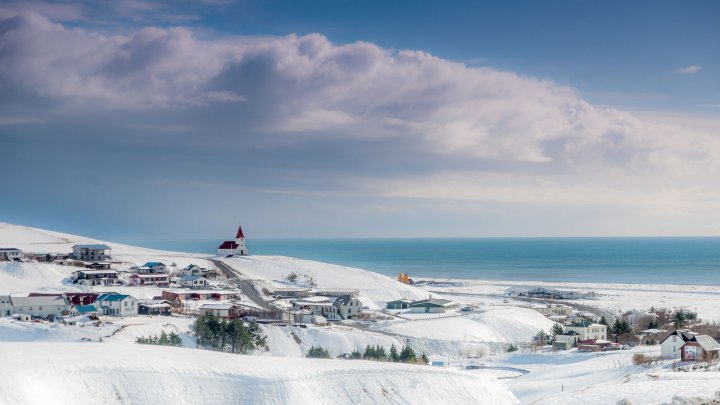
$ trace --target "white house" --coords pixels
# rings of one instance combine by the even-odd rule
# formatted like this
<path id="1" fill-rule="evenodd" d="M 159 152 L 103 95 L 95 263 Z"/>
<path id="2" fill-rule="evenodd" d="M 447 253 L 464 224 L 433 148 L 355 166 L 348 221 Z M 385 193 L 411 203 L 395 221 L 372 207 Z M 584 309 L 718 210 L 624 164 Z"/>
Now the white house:
<path id="1" fill-rule="evenodd" d="M 54 294 L 50 295 L 11 296 L 10 299 L 12 306 L 12 313 L 29 315 L 35 317 L 52 319 L 58 317 L 69 314 L 70 310 L 70 306 L 65 297 L 61 294 Z"/>
<path id="2" fill-rule="evenodd" d="M 138 316 L 138 300 L 135 298 L 129 295 L 113 293 L 108 293 L 98 296 L 95 302 L 95 306 L 99 309 L 102 314 L 113 316 Z"/>
<path id="3" fill-rule="evenodd" d="M 218 255 L 248 255 L 248 250 L 246 246 L 243 232 L 241 227 L 239 225 L 235 240 L 233 241 L 224 241 L 218 248 Z"/>
<path id="4" fill-rule="evenodd" d="M 178 279 L 178 284 L 184 287 L 191 288 L 205 288 L 208 284 L 208 279 L 202 276 L 193 276 L 189 275 L 187 276 L 183 276 Z"/>
<path id="5" fill-rule="evenodd" d="M 564 326 L 565 332 L 576 332 L 579 336 L 578 340 L 591 340 L 589 339 L 598 340 L 607 340 L 607 326 L 605 325 L 583 321 Z"/>
<path id="6" fill-rule="evenodd" d="M 141 266 L 136 266 L 131 268 L 132 273 L 145 274 L 163 274 L 167 272 L 167 268 L 165 264 L 160 262 L 148 262 Z"/>
<path id="7" fill-rule="evenodd" d="M 537 311 L 546 316 L 559 316 L 568 317 L 572 316 L 573 312 L 573 308 L 567 305 L 559 304 L 548 304 L 547 306 L 537 307 L 532 308 Z"/>
<path id="8" fill-rule="evenodd" d="M 219 318 L 234 319 L 238 317 L 239 310 L 239 306 L 234 304 L 228 303 L 207 303 L 200 306 L 199 311 L 202 314 L 211 314 Z"/>
<path id="9" fill-rule="evenodd" d="M 71 274 L 73 281 L 73 283 L 91 286 L 100 285 L 113 285 L 117 283 L 118 277 L 117 271 L 113 270 L 77 270 Z"/>
<path id="10" fill-rule="evenodd" d="M 580 339 L 580 335 L 574 331 L 564 331 L 563 333 L 555 335 L 555 338 L 553 342 L 553 348 L 566 350 L 570 348 L 575 346 Z"/>
<path id="11" fill-rule="evenodd" d="M 110 253 L 112 248 L 104 244 L 80 244 L 73 246 L 72 258 L 82 261 L 95 262 L 103 262 L 111 259 Z"/>
<path id="12" fill-rule="evenodd" d="M 695 333 L 685 329 L 673 331 L 660 342 L 661 352 L 661 356 L 665 358 L 674 358 L 681 359 L 681 349 L 687 342 L 695 340 Z"/>
<path id="13" fill-rule="evenodd" d="M 6 260 L 11 261 L 19 259 L 23 257 L 23 253 L 20 249 L 12 248 L 0 248 L 0 260 Z"/>
<path id="14" fill-rule="evenodd" d="M 327 319 L 332 320 L 351 319 L 358 316 L 361 313 L 362 305 L 358 298 L 351 295 L 343 295 L 338 297 L 332 296 L 312 296 L 299 299 L 293 302 L 293 307 L 297 308 L 306 309 L 316 315 L 319 315 Z"/>
<path id="15" fill-rule="evenodd" d="M 446 312 L 456 306 L 452 301 L 445 299 L 430 298 L 425 300 L 417 301 L 410 304 L 410 313 L 442 313 Z"/>
<path id="16" fill-rule="evenodd" d="M 161 287 L 165 287 L 169 286 L 170 280 L 170 276 L 167 274 L 132 274 L 129 278 L 130 285 L 134 286 L 138 286 L 155 285 Z"/>

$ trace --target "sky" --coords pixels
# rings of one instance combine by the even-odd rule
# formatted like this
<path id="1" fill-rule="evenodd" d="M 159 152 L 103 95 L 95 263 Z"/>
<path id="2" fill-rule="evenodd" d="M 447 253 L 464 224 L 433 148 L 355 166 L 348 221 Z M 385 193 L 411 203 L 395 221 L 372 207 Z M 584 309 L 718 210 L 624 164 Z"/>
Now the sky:
<path id="1" fill-rule="evenodd" d="M 708 236 L 720 234 L 720 4 L 712 1 L 507 2 L 222 0 L 159 2 L 124 0 L 113 2 L 0 1 L 0 221 L 112 239 L 181 239 L 231 236 L 240 221 L 248 237 L 272 238 L 584 236 Z"/>

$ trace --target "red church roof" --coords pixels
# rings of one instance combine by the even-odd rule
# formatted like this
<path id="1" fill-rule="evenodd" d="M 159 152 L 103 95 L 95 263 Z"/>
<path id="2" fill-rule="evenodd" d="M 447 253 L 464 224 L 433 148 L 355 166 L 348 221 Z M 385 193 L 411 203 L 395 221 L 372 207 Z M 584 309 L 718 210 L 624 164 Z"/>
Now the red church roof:
<path id="1" fill-rule="evenodd" d="M 237 233 L 236 238 L 244 238 L 244 236 L 241 226 L 239 226 L 238 229 Z"/>
<path id="2" fill-rule="evenodd" d="M 220 249 L 236 249 L 239 245 L 234 241 L 225 241 L 217 248 Z"/>

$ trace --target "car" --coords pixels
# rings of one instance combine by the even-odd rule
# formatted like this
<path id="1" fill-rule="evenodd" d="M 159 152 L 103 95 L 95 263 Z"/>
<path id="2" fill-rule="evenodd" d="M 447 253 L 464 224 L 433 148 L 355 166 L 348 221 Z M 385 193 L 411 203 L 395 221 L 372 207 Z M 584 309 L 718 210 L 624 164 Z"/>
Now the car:
<path id="1" fill-rule="evenodd" d="M 460 310 L 464 312 L 474 311 L 472 310 L 474 309 L 470 306 L 465 306 L 460 309 Z"/>

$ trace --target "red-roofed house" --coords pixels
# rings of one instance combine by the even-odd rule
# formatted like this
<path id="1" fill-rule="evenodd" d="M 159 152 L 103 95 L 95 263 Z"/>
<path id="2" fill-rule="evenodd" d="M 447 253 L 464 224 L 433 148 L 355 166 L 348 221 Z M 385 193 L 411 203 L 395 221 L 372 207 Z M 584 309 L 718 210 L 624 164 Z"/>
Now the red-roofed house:
<path id="1" fill-rule="evenodd" d="M 218 255 L 248 255 L 248 250 L 245 244 L 245 240 L 243 232 L 240 225 L 237 232 L 235 241 L 224 241 L 218 248 Z"/>

